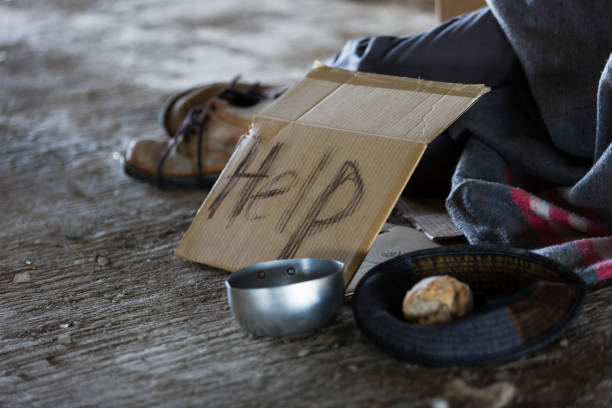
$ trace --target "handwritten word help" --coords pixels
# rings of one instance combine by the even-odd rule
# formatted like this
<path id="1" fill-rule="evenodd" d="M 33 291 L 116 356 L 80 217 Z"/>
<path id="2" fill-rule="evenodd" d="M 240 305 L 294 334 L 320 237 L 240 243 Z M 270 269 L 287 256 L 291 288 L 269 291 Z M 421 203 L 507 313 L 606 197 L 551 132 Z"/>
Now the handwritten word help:
<path id="1" fill-rule="evenodd" d="M 360 205 L 365 195 L 365 186 L 356 161 L 350 160 L 344 161 L 335 169 L 332 162 L 335 153 L 331 150 L 326 151 L 308 172 L 306 178 L 299 175 L 306 169 L 298 168 L 271 174 L 270 170 L 282 151 L 284 143 L 274 144 L 258 167 L 253 165 L 257 151 L 256 147 L 251 148 L 230 175 L 224 177 L 225 184 L 209 206 L 207 218 L 212 219 L 224 204 L 232 205 L 228 220 L 228 226 L 236 219 L 242 215 L 246 221 L 253 221 L 272 216 L 279 216 L 274 227 L 280 234 L 286 231 L 290 222 L 302 207 L 307 209 L 297 224 L 279 255 L 281 259 L 294 257 L 300 247 L 305 241 L 329 227 L 352 215 Z M 292 195 L 288 205 L 279 213 L 271 214 L 258 214 L 256 209 L 261 202 L 285 196 Z M 335 171 L 329 180 L 320 180 L 322 174 L 327 168 Z M 237 198 L 225 201 L 232 192 L 237 192 Z M 329 212 L 332 207 L 334 212 L 330 215 L 322 215 Z"/>

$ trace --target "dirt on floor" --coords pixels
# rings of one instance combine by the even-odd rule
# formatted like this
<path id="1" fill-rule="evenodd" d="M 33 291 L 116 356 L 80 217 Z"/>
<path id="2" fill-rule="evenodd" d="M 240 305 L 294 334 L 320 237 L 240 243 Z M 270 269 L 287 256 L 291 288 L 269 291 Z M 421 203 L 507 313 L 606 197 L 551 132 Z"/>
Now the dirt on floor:
<path id="1" fill-rule="evenodd" d="M 230 314 L 224 287 L 227 273 L 173 257 L 173 250 L 208 192 L 204 191 L 162 191 L 126 177 L 122 169 L 122 155 L 130 139 L 143 136 L 164 137 L 155 115 L 164 100 L 175 92 L 202 83 L 228 80 L 239 72 L 246 79 L 278 84 L 292 83 L 306 73 L 313 60 L 333 55 L 349 38 L 377 34 L 401 35 L 420 31 L 435 25 L 432 2 L 424 0 L 387 1 L 309 0 L 211 1 L 111 0 L 5 0 L 0 3 L 0 243 L 0 405 L 10 407 L 79 406 L 328 406 L 445 407 L 453 403 L 444 386 L 458 379 L 478 388 L 505 381 L 515 387 L 514 407 L 608 407 L 612 398 L 612 284 L 591 287 L 583 314 L 560 341 L 532 355 L 510 363 L 486 367 L 430 369 L 399 362 L 376 348 L 359 331 L 347 305 L 336 323 L 312 335 L 278 339 L 255 339 L 242 332 Z"/>

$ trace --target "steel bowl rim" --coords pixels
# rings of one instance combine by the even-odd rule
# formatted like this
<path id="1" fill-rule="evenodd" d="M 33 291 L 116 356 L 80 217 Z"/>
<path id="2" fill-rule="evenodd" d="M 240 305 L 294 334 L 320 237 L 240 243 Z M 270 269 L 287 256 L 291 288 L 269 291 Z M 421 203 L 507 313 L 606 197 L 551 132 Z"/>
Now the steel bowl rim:
<path id="1" fill-rule="evenodd" d="M 246 266 L 237 270 L 231 274 L 229 278 L 224 281 L 226 288 L 232 291 L 247 292 L 271 290 L 277 290 L 318 281 L 328 279 L 334 278 L 336 274 L 342 274 L 344 267 L 344 263 L 340 261 L 331 259 L 321 258 L 296 258 L 294 259 L 272 260 L 260 262 Z M 269 287 L 249 288 L 238 288 L 231 285 L 230 280 L 232 275 L 247 268 L 258 266 L 268 263 L 275 263 L 281 261 L 305 261 L 303 260 L 314 261 L 322 261 L 334 263 L 339 267 L 339 269 L 327 275 L 311 279 L 304 281 L 291 283 L 283 285 Z"/>

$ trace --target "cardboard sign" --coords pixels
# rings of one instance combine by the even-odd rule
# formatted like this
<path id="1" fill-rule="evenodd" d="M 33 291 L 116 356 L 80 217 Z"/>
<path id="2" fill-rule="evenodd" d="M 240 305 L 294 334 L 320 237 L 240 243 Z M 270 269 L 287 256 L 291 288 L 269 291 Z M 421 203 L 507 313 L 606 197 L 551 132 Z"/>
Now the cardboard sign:
<path id="1" fill-rule="evenodd" d="M 261 261 L 290 258 L 325 258 L 338 260 L 345 263 L 345 283 L 349 282 L 371 246 L 429 143 L 490 89 L 482 85 L 452 84 L 353 72 L 317 65 L 304 79 L 255 117 L 248 133 L 241 138 L 232 157 L 201 207 L 175 252 L 177 256 L 231 271 Z"/>

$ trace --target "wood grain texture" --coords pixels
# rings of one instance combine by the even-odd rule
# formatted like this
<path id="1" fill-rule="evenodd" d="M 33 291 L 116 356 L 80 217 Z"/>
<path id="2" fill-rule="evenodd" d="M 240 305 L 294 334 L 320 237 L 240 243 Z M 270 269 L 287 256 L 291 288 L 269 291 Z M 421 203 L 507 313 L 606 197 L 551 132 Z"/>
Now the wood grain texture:
<path id="1" fill-rule="evenodd" d="M 381 30 L 394 34 L 423 28 L 434 20 L 431 7 L 425 4 L 426 13 L 403 2 L 385 2 L 385 8 L 366 2 L 312 2 L 299 14 L 287 9 L 287 3 L 275 0 L 247 3 L 230 0 L 222 3 L 127 1 L 24 0 L 0 3 L 0 313 L 0 407 L 295 406 L 428 407 L 431 398 L 440 395 L 446 382 L 459 377 L 478 387 L 506 379 L 518 387 L 517 407 L 607 406 L 612 390 L 612 286 L 605 283 L 591 290 L 583 315 L 565 336 L 566 347 L 555 344 L 534 355 L 505 365 L 468 369 L 428 369 L 398 362 L 373 346 L 357 329 L 349 307 L 345 305 L 337 322 L 313 335 L 282 339 L 254 339 L 240 331 L 228 309 L 223 283 L 226 273 L 178 259 L 171 254 L 207 192 L 160 191 L 124 176 L 119 159 L 131 137 L 161 134 L 155 112 L 168 94 L 195 83 L 222 80 L 241 70 L 250 79 L 299 77 L 307 70 L 314 56 L 330 55 L 345 39 Z M 278 27 L 307 30 L 316 21 L 322 31 L 320 38 L 287 36 L 287 48 L 261 44 L 279 44 Z M 30 282 L 14 283 L 14 276 L 28 268 Z M 345 26 L 336 24 L 341 16 L 348 16 Z M 308 38 L 301 54 L 294 50 Z M 265 64 L 259 56 L 276 58 Z"/>

